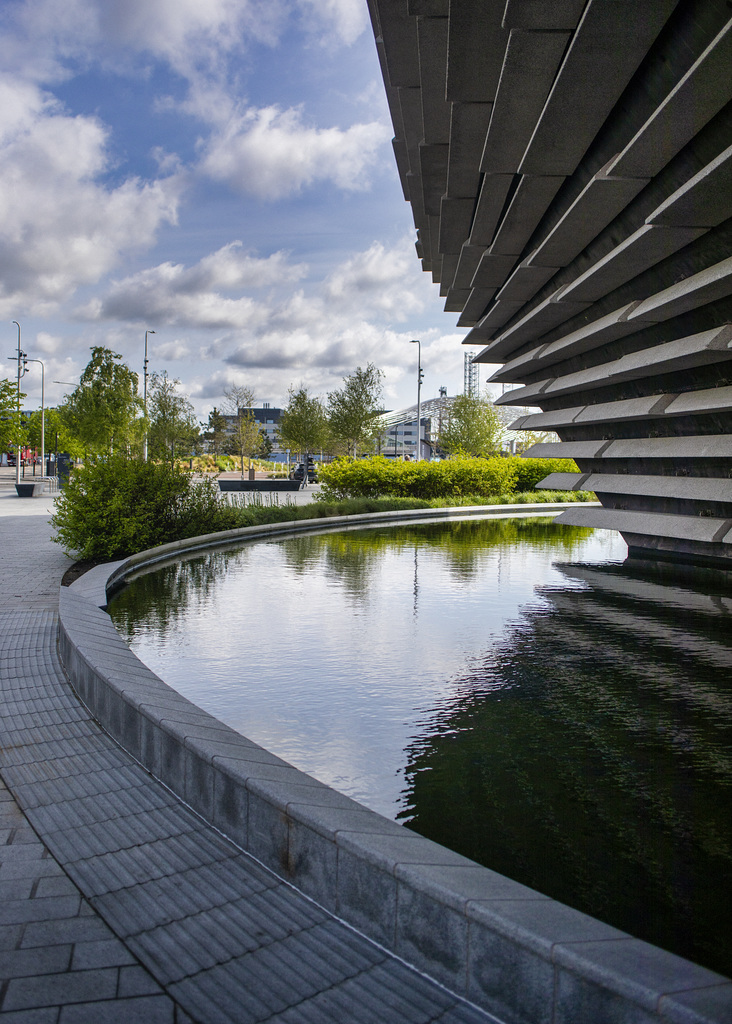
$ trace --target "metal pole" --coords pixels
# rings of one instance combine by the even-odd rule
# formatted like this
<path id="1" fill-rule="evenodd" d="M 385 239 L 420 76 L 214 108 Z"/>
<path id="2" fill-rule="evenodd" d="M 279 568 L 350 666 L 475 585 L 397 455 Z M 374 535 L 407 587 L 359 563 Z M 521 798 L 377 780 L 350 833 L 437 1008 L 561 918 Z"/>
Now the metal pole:
<path id="1" fill-rule="evenodd" d="M 18 321 L 13 321 L 18 330 L 17 353 L 17 425 L 16 446 L 16 484 L 20 484 L 21 474 L 21 423 L 20 416 L 21 412 L 20 405 L 20 379 L 25 375 L 26 369 L 26 355 L 21 348 L 21 327 Z"/>
<path id="2" fill-rule="evenodd" d="M 421 356 L 421 342 L 418 340 L 413 340 L 409 343 L 414 343 L 418 345 L 418 363 L 417 414 L 417 461 L 421 460 L 421 387 L 422 379 Z"/>
<path id="3" fill-rule="evenodd" d="M 29 362 L 36 362 L 40 364 L 42 368 L 42 413 L 41 436 L 42 476 L 46 476 L 45 453 L 45 368 L 42 360 L 35 358 L 33 359 L 28 359 Z"/>
<path id="4" fill-rule="evenodd" d="M 143 461 L 147 462 L 148 456 L 147 410 L 147 390 L 148 368 L 148 334 L 157 333 L 153 330 L 145 330 L 143 374 L 144 415 L 145 417 L 145 430 L 143 448 Z"/>

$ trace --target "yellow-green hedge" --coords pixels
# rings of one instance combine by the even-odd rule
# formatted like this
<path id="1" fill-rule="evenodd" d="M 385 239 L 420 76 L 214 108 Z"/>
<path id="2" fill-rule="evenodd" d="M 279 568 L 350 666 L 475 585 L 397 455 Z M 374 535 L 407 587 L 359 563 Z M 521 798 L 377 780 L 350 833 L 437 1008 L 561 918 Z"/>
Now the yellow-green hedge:
<path id="1" fill-rule="evenodd" d="M 538 481 L 551 472 L 576 472 L 578 467 L 570 460 L 503 458 L 453 458 L 439 462 L 404 462 L 378 456 L 364 459 L 340 459 L 320 467 L 319 476 L 324 485 L 324 497 L 337 499 L 360 497 L 374 498 L 384 495 L 430 499 L 453 497 L 470 494 L 488 497 L 518 491 L 531 491 Z"/>

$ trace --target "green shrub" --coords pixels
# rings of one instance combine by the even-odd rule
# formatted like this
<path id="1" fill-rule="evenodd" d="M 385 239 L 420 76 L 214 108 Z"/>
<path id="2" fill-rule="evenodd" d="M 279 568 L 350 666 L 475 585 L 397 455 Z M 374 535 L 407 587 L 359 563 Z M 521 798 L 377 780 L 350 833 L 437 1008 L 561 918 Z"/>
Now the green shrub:
<path id="1" fill-rule="evenodd" d="M 321 467 L 320 472 L 325 500 L 353 497 L 376 497 L 387 495 L 428 499 L 454 497 L 469 494 L 488 496 L 511 491 L 515 485 L 516 473 L 513 460 L 498 458 L 455 458 L 439 462 L 403 462 L 379 456 L 360 460 L 341 459 Z"/>
<path id="2" fill-rule="evenodd" d="M 516 491 L 527 492 L 533 490 L 542 479 L 551 473 L 578 473 L 579 469 L 574 461 L 570 459 L 559 459 L 525 458 L 514 456 L 509 461 L 516 465 L 517 475 L 515 487 Z"/>
<path id="3" fill-rule="evenodd" d="M 185 472 L 162 463 L 144 462 L 117 456 L 74 470 L 67 486 L 58 498 L 52 522 L 56 530 L 55 540 L 67 550 L 75 552 L 83 559 L 115 559 L 170 541 L 231 528 L 238 525 L 239 511 L 219 501 L 217 484 L 209 479 L 193 484 Z"/>
<path id="4" fill-rule="evenodd" d="M 376 492 L 391 475 L 390 487 L 404 491 L 381 498 L 374 493 L 332 498 L 337 485 L 329 481 L 329 491 L 309 505 L 250 503 L 242 506 L 222 499 L 216 482 L 208 478 L 192 484 L 188 474 L 169 465 L 116 457 L 75 470 L 57 501 L 53 523 L 57 542 L 83 559 L 116 559 L 171 541 L 252 525 L 415 508 L 468 505 L 593 500 L 590 492 L 568 493 L 544 492 L 510 493 L 504 488 L 515 480 L 514 459 L 454 459 L 441 463 L 398 463 L 384 459 L 344 460 L 324 468 L 342 491 L 359 486 Z"/>

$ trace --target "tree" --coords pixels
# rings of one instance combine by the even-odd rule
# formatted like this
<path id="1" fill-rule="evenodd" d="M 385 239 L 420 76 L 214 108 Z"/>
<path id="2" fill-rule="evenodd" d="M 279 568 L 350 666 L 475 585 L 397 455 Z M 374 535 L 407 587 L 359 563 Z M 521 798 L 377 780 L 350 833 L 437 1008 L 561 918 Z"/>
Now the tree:
<path id="1" fill-rule="evenodd" d="M 441 448 L 450 455 L 490 456 L 499 450 L 502 431 L 502 424 L 490 401 L 467 395 L 463 395 L 455 398 L 452 402 L 447 416 L 443 421 L 438 441 Z"/>
<path id="2" fill-rule="evenodd" d="M 192 405 L 187 398 L 176 391 L 180 381 L 169 378 L 166 370 L 161 374 L 153 373 L 150 378 L 148 402 L 148 450 L 152 458 L 170 462 L 171 467 L 174 467 L 176 457 L 187 456 L 195 449 L 199 436 L 199 430 Z"/>
<path id="3" fill-rule="evenodd" d="M 45 410 L 45 441 L 47 454 L 53 451 L 63 452 L 76 457 L 81 457 L 84 453 L 83 448 L 70 432 L 64 413 L 64 407 L 50 408 Z M 30 446 L 40 450 L 41 444 L 41 411 L 34 411 L 28 419 L 27 426 L 28 442 Z"/>
<path id="4" fill-rule="evenodd" d="M 203 440 L 208 443 L 208 449 L 215 459 L 224 451 L 228 439 L 228 435 L 225 415 L 214 407 L 209 414 L 207 427 L 202 435 Z"/>
<path id="5" fill-rule="evenodd" d="M 0 380 L 0 451 L 6 451 L 12 445 L 17 445 L 21 430 L 21 426 L 18 419 L 18 404 L 17 383 L 7 379 Z M 25 397 L 21 392 L 21 400 Z"/>
<path id="6" fill-rule="evenodd" d="M 326 446 L 329 434 L 326 414 L 320 399 L 310 396 L 306 388 L 302 385 L 298 390 L 290 388 L 288 406 L 283 410 L 279 425 L 278 432 L 280 445 L 302 454 L 304 460 L 311 453 Z"/>
<path id="7" fill-rule="evenodd" d="M 72 435 L 86 454 L 98 457 L 129 450 L 130 446 L 140 441 L 144 424 L 142 417 L 142 400 L 137 394 L 138 375 L 121 362 L 121 356 L 104 347 L 92 347 L 92 357 L 81 376 L 79 385 L 65 401 L 63 415 Z"/>
<path id="8" fill-rule="evenodd" d="M 254 398 L 254 393 L 252 389 L 242 385 L 231 385 L 224 392 L 228 407 L 232 415 L 236 417 L 233 432 L 230 436 L 229 451 L 240 458 L 242 478 L 244 474 L 244 459 L 247 458 L 251 464 L 251 459 L 262 451 L 263 435 L 260 426 L 255 419 L 253 410 Z"/>
<path id="9" fill-rule="evenodd" d="M 354 373 L 343 378 L 343 388 L 328 394 L 327 403 L 328 424 L 333 441 L 342 446 L 355 457 L 359 452 L 372 447 L 380 432 L 380 423 L 378 418 L 381 412 L 382 382 L 383 372 L 369 362 L 364 370 L 358 366 Z"/>

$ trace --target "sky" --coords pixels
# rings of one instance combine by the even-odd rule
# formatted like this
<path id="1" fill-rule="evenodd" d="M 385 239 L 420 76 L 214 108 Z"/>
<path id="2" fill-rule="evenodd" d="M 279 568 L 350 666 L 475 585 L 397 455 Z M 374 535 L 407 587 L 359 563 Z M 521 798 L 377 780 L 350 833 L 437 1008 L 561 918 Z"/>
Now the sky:
<path id="1" fill-rule="evenodd" d="M 391 146 L 391 127 L 365 0 L 3 0 L 0 10 L 0 331 L 5 356 L 14 358 L 19 321 L 22 349 L 45 364 L 46 406 L 53 406 L 74 388 L 94 346 L 107 346 L 142 376 L 145 331 L 149 329 L 149 369 L 178 379 L 202 421 L 214 405 L 222 408 L 226 386 L 251 386 L 257 404 L 284 405 L 291 386 L 322 396 L 342 385 L 343 376 L 372 361 L 384 372 L 384 407 L 397 409 L 416 402 L 417 348 L 410 339 L 421 339 L 424 399 L 462 391 L 464 335 L 417 258 L 411 209 L 402 196 Z M 31 363 L 23 384 L 26 408 L 40 408 L 40 366 Z M 14 379 L 15 367 L 6 359 L 6 375 Z"/>

